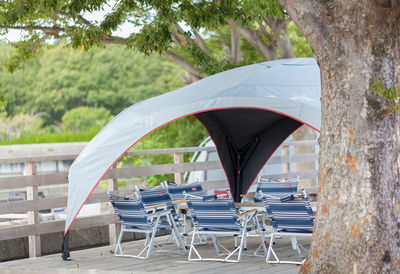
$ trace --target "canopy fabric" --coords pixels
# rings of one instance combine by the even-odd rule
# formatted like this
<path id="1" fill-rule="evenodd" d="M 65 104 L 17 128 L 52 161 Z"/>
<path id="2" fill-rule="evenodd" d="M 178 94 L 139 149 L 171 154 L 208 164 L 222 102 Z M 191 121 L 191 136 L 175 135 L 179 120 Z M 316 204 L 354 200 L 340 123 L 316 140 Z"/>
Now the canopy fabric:
<path id="1" fill-rule="evenodd" d="M 87 145 L 73 163 L 69 171 L 68 208 L 65 230 L 67 231 L 91 193 L 110 168 L 126 151 L 151 132 L 162 126 L 185 116 L 194 115 L 205 126 L 216 145 L 218 153 L 233 194 L 236 201 L 242 193 L 246 193 L 260 170 L 278 146 L 296 129 L 303 123 L 318 131 L 321 123 L 320 102 L 320 73 L 316 61 L 311 58 L 293 58 L 266 62 L 242 67 L 219 73 L 172 92 L 143 101 L 127 108 L 108 123 Z"/>

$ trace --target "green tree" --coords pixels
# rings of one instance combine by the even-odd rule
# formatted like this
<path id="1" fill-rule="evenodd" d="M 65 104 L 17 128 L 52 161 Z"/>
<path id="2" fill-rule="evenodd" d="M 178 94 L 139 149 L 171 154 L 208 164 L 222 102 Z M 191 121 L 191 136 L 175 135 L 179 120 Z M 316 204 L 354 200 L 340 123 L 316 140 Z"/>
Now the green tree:
<path id="1" fill-rule="evenodd" d="M 295 57 L 287 31 L 288 19 L 286 13 L 277 0 L 262 1 L 256 0 L 226 1 L 139 1 L 122 0 L 113 2 L 109 9 L 109 1 L 28 1 L 16 0 L 0 2 L 0 29 L 5 33 L 10 30 L 22 30 L 26 34 L 22 40 L 13 44 L 17 49 L 17 54 L 8 59 L 7 66 L 12 70 L 29 57 L 37 55 L 47 40 L 66 38 L 67 44 L 73 47 L 87 50 L 91 47 L 106 44 L 124 44 L 129 48 L 134 48 L 146 54 L 158 52 L 182 67 L 187 73 L 181 76 L 186 84 L 231 67 L 256 62 L 260 60 L 271 60 L 280 57 L 284 58 Z M 123 25 L 128 25 L 137 30 L 126 37 L 117 37 L 112 33 Z M 88 13 L 108 9 L 104 18 L 97 22 L 88 19 Z M 246 52 L 246 48 L 251 48 L 251 52 Z M 257 58 L 246 58 L 252 55 Z"/>
<path id="2" fill-rule="evenodd" d="M 0 74 L 0 90 L 6 91 L 5 96 L 7 102 L 6 111 L 11 116 L 20 113 L 39 113 L 48 126 L 61 121 L 62 116 L 68 111 L 79 106 L 102 107 L 108 109 L 114 116 L 125 108 L 140 101 L 181 87 L 182 83 L 176 75 L 181 71 L 177 66 L 161 57 L 156 55 L 145 56 L 133 51 L 125 50 L 119 45 L 108 45 L 104 48 L 94 48 L 90 51 L 74 50 L 66 47 L 62 44 L 53 46 L 38 54 L 37 58 L 28 61 L 23 68 L 10 74 L 4 69 Z M 13 50 L 1 43 L 0 48 L 11 55 Z"/>
<path id="3" fill-rule="evenodd" d="M 38 131 L 41 127 L 44 121 L 39 117 L 34 115 L 20 114 L 16 115 L 12 117 L 7 117 L 5 112 L 0 112 L 0 141 L 12 138 L 17 138 L 21 137 L 24 133 L 34 132 Z"/>
<path id="4" fill-rule="evenodd" d="M 93 127 L 100 128 L 104 126 L 112 117 L 112 116 L 108 110 L 104 108 L 82 107 L 78 107 L 66 112 L 62 118 L 62 122 L 61 126 L 63 130 L 68 131 L 68 130 L 73 131 L 83 131 Z"/>

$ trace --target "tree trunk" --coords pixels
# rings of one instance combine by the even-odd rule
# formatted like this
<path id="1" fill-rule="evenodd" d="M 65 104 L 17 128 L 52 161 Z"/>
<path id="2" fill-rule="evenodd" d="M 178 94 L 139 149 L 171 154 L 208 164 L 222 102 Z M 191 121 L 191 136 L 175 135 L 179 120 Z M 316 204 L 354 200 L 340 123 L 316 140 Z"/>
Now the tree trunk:
<path id="1" fill-rule="evenodd" d="M 284 58 L 293 58 L 297 57 L 295 56 L 293 48 L 286 31 L 286 28 L 285 31 L 281 33 L 281 35 L 277 37 L 277 43 L 279 50 L 280 48 L 281 57 Z"/>
<path id="2" fill-rule="evenodd" d="M 370 85 L 375 79 L 381 79 L 387 88 L 400 85 L 400 2 L 387 0 L 329 1 L 297 0 L 280 0 L 283 6 L 302 31 L 313 49 L 321 70 L 322 92 L 321 96 L 322 112 L 322 123 L 320 139 L 319 176 L 319 193 L 315 225 L 311 247 L 306 261 L 301 270 L 305 273 L 400 273 L 399 263 L 400 255 L 400 169 L 399 114 L 390 106 L 394 103 L 388 99 L 379 97 L 376 92 L 371 92 Z"/>
<path id="3" fill-rule="evenodd" d="M 287 24 L 288 20 L 286 19 L 274 18 L 266 17 L 265 21 L 271 29 L 271 30 L 275 37 L 278 46 L 280 50 L 281 58 L 294 58 L 296 57 L 293 50 L 292 45 L 289 38 L 287 34 Z"/>
<path id="4" fill-rule="evenodd" d="M 231 34 L 230 61 L 231 63 L 236 65 L 240 63 L 242 58 L 241 54 L 240 45 L 240 35 L 237 28 L 237 24 L 235 21 L 234 24 L 231 25 L 232 31 L 231 29 Z"/>
<path id="5" fill-rule="evenodd" d="M 226 19 L 227 22 L 231 27 L 236 26 L 240 34 L 256 49 L 263 58 L 265 60 L 273 60 L 277 59 L 277 56 L 276 47 L 271 46 L 270 48 L 263 40 L 257 32 L 245 27 L 241 27 L 236 25 L 236 22 L 231 19 Z"/>

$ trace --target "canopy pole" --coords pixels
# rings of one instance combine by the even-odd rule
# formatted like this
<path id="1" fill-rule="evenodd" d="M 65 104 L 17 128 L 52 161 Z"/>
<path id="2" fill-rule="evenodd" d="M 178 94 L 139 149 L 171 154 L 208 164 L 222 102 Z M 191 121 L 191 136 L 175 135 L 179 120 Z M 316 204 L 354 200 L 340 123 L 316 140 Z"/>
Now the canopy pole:
<path id="1" fill-rule="evenodd" d="M 236 178 L 236 187 L 235 196 L 234 198 L 235 202 L 240 202 L 240 196 L 242 187 L 241 168 L 241 156 L 240 152 L 238 152 L 236 158 L 236 173 L 237 171 Z"/>
<path id="2" fill-rule="evenodd" d="M 70 258 L 70 253 L 68 247 L 69 233 L 69 229 L 64 236 L 64 238 L 62 246 L 62 256 L 61 256 L 63 260 L 68 261 L 72 260 Z"/>

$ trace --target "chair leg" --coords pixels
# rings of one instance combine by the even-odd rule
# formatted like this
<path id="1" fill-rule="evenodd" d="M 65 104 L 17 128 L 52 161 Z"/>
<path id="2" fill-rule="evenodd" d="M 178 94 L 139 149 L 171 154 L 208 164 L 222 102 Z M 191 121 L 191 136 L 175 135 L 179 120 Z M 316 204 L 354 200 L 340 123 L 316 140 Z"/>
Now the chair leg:
<path id="1" fill-rule="evenodd" d="M 174 237 L 176 244 L 178 247 L 178 249 L 182 249 L 185 254 L 186 250 L 185 244 L 182 238 L 180 233 L 179 232 L 174 220 L 173 220 L 172 216 L 168 215 L 167 214 L 167 218 L 169 223 L 172 228 L 172 233 Z"/>
<path id="2" fill-rule="evenodd" d="M 121 245 L 120 246 L 121 242 L 123 236 L 124 230 L 122 227 L 118 238 L 118 240 L 114 251 L 114 255 L 116 256 L 119 255 L 117 252 L 119 248 L 120 251 L 120 255 L 122 255 L 123 255 Z"/>
<path id="3" fill-rule="evenodd" d="M 147 251 L 145 259 L 148 259 L 149 258 L 151 253 L 154 248 L 154 238 L 156 234 L 157 230 L 157 228 L 154 228 L 148 245 L 147 247 L 148 251 Z M 143 252 L 145 250 L 144 248 Z M 140 253 L 139 256 L 141 255 Z"/>
<path id="4" fill-rule="evenodd" d="M 268 250 L 266 260 L 267 263 L 279 263 L 279 260 L 274 251 L 272 247 L 274 242 L 274 234 L 271 234 L 271 237 Z M 272 252 L 272 254 L 275 258 L 276 261 L 272 261 L 270 260 L 271 254 Z"/>
<path id="5" fill-rule="evenodd" d="M 188 256 L 188 260 L 191 261 L 197 261 L 202 260 L 202 258 L 195 247 L 194 243 L 196 231 L 197 230 L 193 229 L 193 233 L 191 242 Z M 195 252 L 198 257 L 197 259 L 193 259 L 192 256 L 193 251 Z"/>
<path id="6" fill-rule="evenodd" d="M 264 256 L 266 256 L 267 252 L 267 250 L 265 242 L 265 236 L 262 230 L 261 229 L 260 224 L 257 218 L 257 215 L 255 218 L 256 222 L 257 232 L 259 233 L 261 240 L 261 244 L 256 250 L 254 253 L 254 255 L 257 255 L 258 249 L 259 251 L 260 247 L 262 247 L 264 252 Z"/>
<path id="7" fill-rule="evenodd" d="M 219 251 L 218 243 L 216 237 L 217 236 L 211 236 L 213 242 L 216 252 L 216 254 L 220 256 L 221 255 Z"/>
<path id="8" fill-rule="evenodd" d="M 290 236 L 290 238 L 292 245 L 293 250 L 296 250 L 298 254 L 298 255 L 301 259 L 302 255 L 299 247 L 299 245 L 295 236 Z"/>

